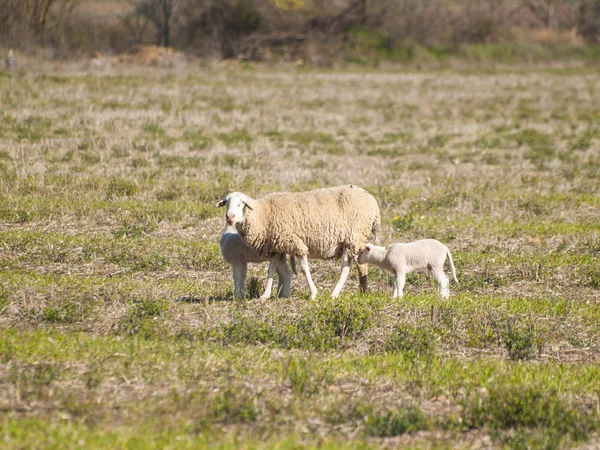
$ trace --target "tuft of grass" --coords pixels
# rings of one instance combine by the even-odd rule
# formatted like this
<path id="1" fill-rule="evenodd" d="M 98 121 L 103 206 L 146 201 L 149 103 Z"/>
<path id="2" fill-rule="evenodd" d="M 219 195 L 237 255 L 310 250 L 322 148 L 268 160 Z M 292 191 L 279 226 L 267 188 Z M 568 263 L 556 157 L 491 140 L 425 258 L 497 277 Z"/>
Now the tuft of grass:
<path id="1" fill-rule="evenodd" d="M 283 367 L 282 377 L 288 382 L 292 390 L 296 396 L 303 398 L 319 393 L 322 388 L 331 382 L 332 377 L 328 369 L 317 364 L 311 363 L 304 357 L 290 357 L 287 362 Z"/>
<path id="2" fill-rule="evenodd" d="M 34 143 L 38 142 L 42 139 L 51 135 L 52 120 L 50 118 L 35 116 L 31 115 L 19 123 L 15 124 L 13 128 L 18 141 L 24 141 Z"/>
<path id="3" fill-rule="evenodd" d="M 183 137 L 188 144 L 190 150 L 195 151 L 206 150 L 211 148 L 212 144 L 212 140 L 210 137 L 206 136 L 200 131 L 189 131 L 189 130 L 184 133 Z"/>
<path id="4" fill-rule="evenodd" d="M 544 441 L 548 448 L 560 448 L 564 440 L 580 441 L 586 439 L 592 432 L 597 430 L 600 424 L 595 416 L 585 411 L 573 408 L 554 390 L 541 390 L 535 386 L 516 387 L 510 386 L 492 387 L 487 393 L 479 393 L 464 402 L 462 416 L 464 427 L 480 429 L 486 425 L 493 431 L 493 435 L 499 440 L 507 430 L 515 430 L 521 434 L 541 429 L 548 439 Z"/>
<path id="5" fill-rule="evenodd" d="M 542 340 L 538 335 L 533 324 L 529 321 L 519 322 L 513 319 L 506 322 L 502 330 L 500 337 L 502 344 L 507 351 L 511 360 L 528 360 L 533 358 L 536 354 L 541 352 Z"/>
<path id="6" fill-rule="evenodd" d="M 364 302 L 357 298 L 343 296 L 338 299 L 328 299 L 317 305 L 303 308 L 300 314 L 293 317 L 275 316 L 270 314 L 258 316 L 252 311 L 244 309 L 239 309 L 233 314 L 230 322 L 224 330 L 223 339 L 227 342 L 243 343 L 253 345 L 258 343 L 275 345 L 285 348 L 297 348 L 311 350 L 323 350 L 340 348 L 364 334 L 375 322 L 375 317 L 381 306 L 380 301 L 372 299 Z"/>
<path id="7" fill-rule="evenodd" d="M 289 139 L 296 142 L 300 145 L 305 148 L 309 148 L 313 143 L 320 144 L 324 146 L 332 146 L 336 144 L 336 139 L 332 134 L 320 132 L 310 131 L 301 131 L 289 135 Z"/>
<path id="8" fill-rule="evenodd" d="M 220 422 L 225 424 L 234 423 L 255 423 L 258 417 L 258 413 L 255 407 L 255 399 L 253 395 L 245 390 L 237 389 L 232 386 L 228 386 L 224 391 L 217 394 L 212 401 L 213 405 L 213 414 L 215 419 Z"/>
<path id="9" fill-rule="evenodd" d="M 392 218 L 391 223 L 394 228 L 398 230 L 406 231 L 413 228 L 415 220 L 415 215 L 411 213 L 411 214 L 400 215 L 396 215 Z"/>
<path id="10" fill-rule="evenodd" d="M 253 140 L 252 135 L 245 129 L 235 129 L 227 133 L 218 133 L 217 138 L 222 141 L 225 145 L 230 146 L 241 144 L 250 145 Z"/>
<path id="11" fill-rule="evenodd" d="M 150 298 L 144 298 L 135 301 L 120 321 L 116 333 L 128 336 L 135 335 L 147 339 L 156 339 L 165 335 L 167 331 L 159 320 L 169 310 L 168 303 L 163 300 L 159 300 Z"/>
<path id="12" fill-rule="evenodd" d="M 418 407 L 411 406 L 407 408 L 393 409 L 382 412 L 372 413 L 368 415 L 365 421 L 365 433 L 370 436 L 383 437 L 390 437 L 399 436 L 408 433 L 413 433 L 419 431 L 427 430 L 431 428 L 431 422 Z"/>
<path id="13" fill-rule="evenodd" d="M 543 168 L 546 163 L 554 157 L 556 153 L 551 136 L 547 134 L 534 129 L 526 129 L 516 132 L 508 137 L 520 146 L 526 146 L 529 150 L 525 152 L 525 158 L 529 160 L 539 168 Z"/>
<path id="14" fill-rule="evenodd" d="M 137 191 L 137 186 L 134 181 L 128 180 L 120 177 L 114 176 L 109 179 L 108 184 L 106 188 L 106 198 L 111 199 L 117 197 L 129 196 L 133 196 Z"/>
<path id="15" fill-rule="evenodd" d="M 386 338 L 384 346 L 384 351 L 388 353 L 403 353 L 412 356 L 420 357 L 425 356 L 430 356 L 435 352 L 437 344 L 435 334 L 431 328 L 424 325 L 416 326 L 403 324 L 395 327 L 390 335 Z"/>

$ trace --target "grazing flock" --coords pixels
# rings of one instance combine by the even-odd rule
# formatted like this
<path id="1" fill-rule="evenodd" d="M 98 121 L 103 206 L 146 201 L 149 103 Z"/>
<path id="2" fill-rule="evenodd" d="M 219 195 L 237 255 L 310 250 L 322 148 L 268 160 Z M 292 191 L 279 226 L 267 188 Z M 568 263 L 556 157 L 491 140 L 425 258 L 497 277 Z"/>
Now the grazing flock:
<path id="1" fill-rule="evenodd" d="M 406 244 L 396 243 L 386 248 L 366 242 L 371 237 L 378 243 L 381 224 L 379 208 L 376 199 L 365 190 L 352 184 L 295 193 L 285 192 L 268 194 L 257 200 L 239 192 L 230 193 L 217 203 L 216 207 L 225 207 L 226 227 L 221 237 L 220 246 L 222 256 L 232 266 L 235 297 L 243 297 L 248 263 L 269 261 L 267 283 L 261 298 L 270 298 L 274 274 L 278 274 L 277 296 L 289 297 L 291 293 L 292 275 L 285 258 L 289 255 L 293 272 L 297 274 L 296 265 L 297 259 L 309 287 L 311 300 L 317 296 L 317 289 L 312 279 L 308 259 L 342 259 L 342 264 L 340 277 L 332 292 L 331 297 L 338 297 L 347 279 L 353 261 L 357 263 L 361 290 L 367 291 L 368 264 L 373 264 L 392 273 L 394 277 L 392 298 L 402 297 L 406 274 L 418 269 L 428 269 L 438 283 L 441 296 L 447 299 L 449 295 L 449 281 L 442 268 L 448 257 L 454 281 L 458 283 L 454 266 L 450 252 L 446 246 L 434 239 L 425 239 Z"/>

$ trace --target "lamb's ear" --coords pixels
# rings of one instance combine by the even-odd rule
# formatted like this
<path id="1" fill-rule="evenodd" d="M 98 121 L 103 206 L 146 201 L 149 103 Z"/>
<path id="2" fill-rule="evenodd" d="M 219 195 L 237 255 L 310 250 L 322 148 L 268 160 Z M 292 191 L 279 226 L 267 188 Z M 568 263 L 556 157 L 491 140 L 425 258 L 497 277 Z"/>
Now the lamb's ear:
<path id="1" fill-rule="evenodd" d="M 243 200 L 244 204 L 251 210 L 253 210 L 256 208 L 257 204 L 256 200 L 253 199 L 247 196 L 245 196 Z"/>
<path id="2" fill-rule="evenodd" d="M 364 250 L 368 252 L 372 251 L 371 250 L 371 248 L 370 244 L 366 244 L 364 247 Z"/>
<path id="3" fill-rule="evenodd" d="M 221 207 L 225 206 L 227 204 L 227 200 L 228 199 L 224 198 L 223 199 L 219 201 L 216 205 L 216 207 L 220 208 Z"/>

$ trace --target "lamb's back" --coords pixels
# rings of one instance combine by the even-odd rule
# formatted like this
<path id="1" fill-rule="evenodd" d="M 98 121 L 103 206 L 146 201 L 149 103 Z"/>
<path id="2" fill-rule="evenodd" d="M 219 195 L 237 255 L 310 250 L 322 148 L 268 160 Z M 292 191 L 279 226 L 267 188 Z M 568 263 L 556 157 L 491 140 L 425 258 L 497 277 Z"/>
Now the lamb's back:
<path id="1" fill-rule="evenodd" d="M 423 239 L 408 243 L 394 244 L 387 249 L 391 256 L 390 259 L 395 262 L 400 258 L 404 258 L 405 262 L 409 265 L 418 266 L 428 262 L 432 262 L 437 261 L 441 258 L 445 258 L 447 249 L 445 245 L 434 239 Z"/>

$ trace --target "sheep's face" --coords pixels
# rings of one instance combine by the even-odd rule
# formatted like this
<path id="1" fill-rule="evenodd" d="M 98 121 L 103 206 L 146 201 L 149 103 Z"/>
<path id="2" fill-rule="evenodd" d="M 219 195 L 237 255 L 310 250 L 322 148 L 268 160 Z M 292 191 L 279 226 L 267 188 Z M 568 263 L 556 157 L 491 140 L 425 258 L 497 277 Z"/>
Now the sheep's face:
<path id="1" fill-rule="evenodd" d="M 362 264 L 370 262 L 370 253 L 372 249 L 372 248 L 371 244 L 366 244 L 360 251 L 357 258 L 357 263 Z"/>
<path id="2" fill-rule="evenodd" d="M 245 209 L 252 200 L 244 194 L 237 192 L 229 194 L 219 202 L 217 203 L 216 207 L 221 207 L 226 206 L 225 216 L 227 224 L 232 226 L 243 221 L 245 216 Z"/>

